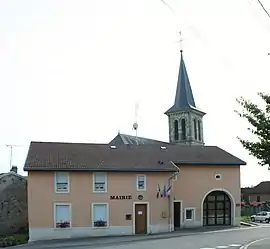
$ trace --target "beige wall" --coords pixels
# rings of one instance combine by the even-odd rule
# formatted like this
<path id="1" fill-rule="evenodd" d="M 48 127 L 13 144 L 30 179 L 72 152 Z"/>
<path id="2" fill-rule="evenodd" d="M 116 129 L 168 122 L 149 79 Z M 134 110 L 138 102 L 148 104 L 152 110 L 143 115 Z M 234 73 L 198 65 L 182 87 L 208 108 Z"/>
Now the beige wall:
<path id="1" fill-rule="evenodd" d="M 147 192 L 141 191 L 137 192 L 136 188 L 137 174 L 133 173 L 107 173 L 108 188 L 108 193 L 93 193 L 93 180 L 92 173 L 86 172 L 70 172 L 70 193 L 66 194 L 55 194 L 54 187 L 54 172 L 29 172 L 28 177 L 28 203 L 30 235 L 30 240 L 46 239 L 75 236 L 79 235 L 84 236 L 93 236 L 124 233 L 132 235 L 134 222 L 133 207 L 133 202 L 140 202 L 137 195 L 142 194 L 144 198 L 141 202 L 149 202 L 150 211 L 148 232 L 152 233 L 169 231 L 169 221 L 168 217 L 169 209 L 169 203 L 168 199 L 156 198 L 158 184 L 162 187 L 167 182 L 168 178 L 173 173 L 147 173 Z M 240 166 L 181 166 L 178 178 L 174 183 L 172 199 L 181 200 L 183 205 L 181 215 L 182 227 L 193 227 L 202 225 L 202 203 L 206 194 L 216 189 L 227 191 L 232 201 L 232 225 L 239 225 L 240 219 L 240 207 L 236 207 L 236 203 L 240 203 L 241 199 L 240 188 Z M 54 203 L 70 203 L 72 206 L 72 228 L 65 231 L 59 231 L 59 229 L 54 229 Z M 90 230 L 92 225 L 91 216 L 91 209 L 92 203 L 100 203 L 109 203 L 109 225 L 110 229 L 98 229 Z M 185 221 L 185 208 L 195 208 L 195 219 L 191 221 Z M 132 200 L 110 200 L 110 195 L 132 195 Z M 132 220 L 126 220 L 125 214 L 132 214 Z M 215 180 L 215 174 L 221 174 L 221 180 Z M 168 216 L 161 217 L 163 212 Z"/>
<path id="2" fill-rule="evenodd" d="M 232 196 L 236 203 L 240 203 L 241 199 L 240 180 L 240 166 L 180 166 L 180 175 L 174 185 L 175 199 L 183 201 L 183 209 L 190 207 L 196 207 L 196 218 L 197 224 L 191 224 L 194 225 L 200 225 L 197 223 L 201 222 L 202 210 L 201 205 L 206 194 L 210 191 L 214 189 L 220 189 L 228 191 Z M 237 207 L 235 215 L 240 218 L 240 207 Z M 221 174 L 221 179 L 216 181 L 215 176 L 216 174 Z M 234 204 L 231 208 L 235 208 Z"/>
<path id="3" fill-rule="evenodd" d="M 91 203 L 109 203 L 109 222 L 110 226 L 132 226 L 132 221 L 124 219 L 126 214 L 132 214 L 134 201 L 139 202 L 137 195 L 143 195 L 143 202 L 150 202 L 150 224 L 168 224 L 168 219 L 161 218 L 161 213 L 165 211 L 168 215 L 168 199 L 156 199 L 157 188 L 157 184 L 164 185 L 171 173 L 150 173 L 146 175 L 147 192 L 143 191 L 136 191 L 136 186 L 137 174 L 133 173 L 107 173 L 108 185 L 108 193 L 93 193 L 92 173 L 84 172 L 70 172 L 70 193 L 66 194 L 55 194 L 54 189 L 54 172 L 29 172 L 28 179 L 29 223 L 30 227 L 54 227 L 53 210 L 53 203 L 72 203 L 72 227 L 84 227 L 91 226 Z M 132 195 L 132 200 L 110 200 L 110 195 Z"/>
<path id="4" fill-rule="evenodd" d="M 260 196 L 260 200 L 261 202 L 266 201 L 270 201 L 270 194 L 250 194 L 246 196 L 249 196 L 249 200 L 252 201 L 250 202 L 257 201 L 257 196 Z"/>

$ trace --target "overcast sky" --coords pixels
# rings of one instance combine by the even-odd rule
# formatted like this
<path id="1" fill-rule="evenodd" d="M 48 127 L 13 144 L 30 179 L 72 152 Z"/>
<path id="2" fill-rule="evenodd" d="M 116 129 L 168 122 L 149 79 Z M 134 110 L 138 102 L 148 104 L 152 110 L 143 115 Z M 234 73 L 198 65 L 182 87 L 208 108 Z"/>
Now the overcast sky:
<path id="1" fill-rule="evenodd" d="M 270 92 L 269 78 L 270 58 L 270 20 L 255 0 L 204 0 L 166 0 L 176 12 L 172 11 L 159 0 L 23 0 L 2 0 L 0 4 L 0 107 L 1 113 L 0 136 L 0 165 L 2 173 L 9 170 L 9 150 L 5 144 L 21 145 L 13 149 L 13 164 L 18 165 L 20 173 L 27 174 L 22 170 L 30 141 L 108 142 L 119 132 L 133 134 L 132 125 L 135 119 L 135 104 L 139 103 L 138 116 L 138 135 L 150 138 L 168 141 L 168 119 L 163 113 L 173 104 L 180 56 L 179 31 L 183 34 L 184 56 L 197 107 L 208 113 L 204 118 L 204 137 L 207 145 L 216 145 L 246 161 L 247 165 L 242 168 L 242 186 L 254 185 L 263 180 L 270 180 L 270 174 L 265 167 L 258 166 L 257 161 L 242 148 L 236 137 L 252 138 L 247 131 L 248 124 L 240 119 L 233 111 L 238 107 L 235 98 L 242 96 L 257 102 L 256 92 L 261 91 Z M 265 5 L 270 11 L 270 2 L 264 0 Z"/>

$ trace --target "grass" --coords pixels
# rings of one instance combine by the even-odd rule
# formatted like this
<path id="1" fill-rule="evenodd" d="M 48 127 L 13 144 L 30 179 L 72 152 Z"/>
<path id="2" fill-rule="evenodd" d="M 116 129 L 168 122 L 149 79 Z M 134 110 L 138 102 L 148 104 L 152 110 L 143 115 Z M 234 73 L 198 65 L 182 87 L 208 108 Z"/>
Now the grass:
<path id="1" fill-rule="evenodd" d="M 8 241 L 13 242 L 17 244 L 23 244 L 28 243 L 28 234 L 12 234 L 14 235 L 0 236 L 0 241 Z"/>
<path id="2" fill-rule="evenodd" d="M 250 221 L 250 216 L 241 216 L 241 221 L 246 222 L 250 222 L 251 220 Z"/>
<path id="3" fill-rule="evenodd" d="M 14 237 L 14 239 L 22 244 L 23 243 L 27 243 L 29 238 L 28 234 L 16 234 L 11 237 Z"/>

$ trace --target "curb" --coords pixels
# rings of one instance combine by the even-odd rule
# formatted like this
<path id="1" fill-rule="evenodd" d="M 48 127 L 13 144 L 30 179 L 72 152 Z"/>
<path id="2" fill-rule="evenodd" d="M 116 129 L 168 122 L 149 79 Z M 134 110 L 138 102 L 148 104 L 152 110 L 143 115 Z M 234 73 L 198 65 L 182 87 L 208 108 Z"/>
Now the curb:
<path id="1" fill-rule="evenodd" d="M 68 241 L 70 242 L 63 244 L 63 239 L 56 239 L 47 243 L 43 240 L 44 244 L 40 241 L 36 242 L 31 242 L 27 244 L 15 246 L 15 248 L 22 248 L 28 249 L 32 248 L 47 249 L 51 248 L 55 249 L 68 248 L 74 248 L 79 241 L 79 247 L 99 247 L 111 245 L 119 245 L 129 243 L 137 242 L 141 242 L 155 240 L 169 239 L 178 238 L 186 236 L 194 236 L 212 233 L 222 232 L 226 232 L 244 229 L 250 229 L 254 227 L 241 228 L 221 229 L 209 231 L 185 232 L 177 233 L 178 232 L 173 233 L 153 234 L 142 236 L 108 236 L 104 237 L 108 241 L 102 240 L 102 237 L 92 237 L 93 241 L 91 242 L 91 238 L 74 238 L 66 239 L 65 242 Z"/>
<path id="2" fill-rule="evenodd" d="M 70 245 L 68 244 L 61 245 L 62 239 L 55 241 L 55 243 L 51 243 L 41 244 L 40 242 L 36 243 L 34 242 L 22 245 L 15 246 L 14 248 L 34 248 L 38 247 L 39 249 L 52 248 L 56 249 L 65 248 L 74 248 L 76 242 L 81 241 L 80 245 L 78 246 L 83 247 L 94 247 L 110 245 L 115 245 L 129 243 L 136 242 L 140 242 L 153 240 L 168 239 L 187 236 L 191 236 L 196 235 L 203 234 L 203 232 L 196 232 L 191 233 L 186 233 L 170 234 L 168 237 L 168 233 L 164 234 L 159 234 L 161 235 L 154 234 L 142 236 L 132 236 L 132 238 L 124 238 L 127 236 L 111 237 L 112 238 L 122 238 L 119 240 L 117 240 L 102 242 L 99 240 L 89 244 L 89 241 L 84 243 L 82 240 L 86 240 L 88 239 L 84 239 L 80 240 L 79 238 L 73 239 L 75 240 L 70 239 Z"/>
<path id="3" fill-rule="evenodd" d="M 242 222 L 241 220 L 240 224 L 244 226 L 254 227 L 259 226 L 258 224 L 250 222 Z"/>

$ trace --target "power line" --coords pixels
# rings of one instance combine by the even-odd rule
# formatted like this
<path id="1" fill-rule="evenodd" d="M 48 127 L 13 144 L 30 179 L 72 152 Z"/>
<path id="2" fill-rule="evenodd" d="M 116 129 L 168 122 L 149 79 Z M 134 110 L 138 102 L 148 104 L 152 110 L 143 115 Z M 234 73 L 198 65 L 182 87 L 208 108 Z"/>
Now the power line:
<path id="1" fill-rule="evenodd" d="M 174 13 L 176 13 L 174 9 L 164 0 L 161 0 L 162 3 L 166 6 Z"/>
<path id="2" fill-rule="evenodd" d="M 270 15 L 266 8 L 264 7 L 263 3 L 259 0 L 257 0 L 260 5 L 269 18 L 270 18 Z"/>

